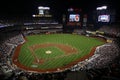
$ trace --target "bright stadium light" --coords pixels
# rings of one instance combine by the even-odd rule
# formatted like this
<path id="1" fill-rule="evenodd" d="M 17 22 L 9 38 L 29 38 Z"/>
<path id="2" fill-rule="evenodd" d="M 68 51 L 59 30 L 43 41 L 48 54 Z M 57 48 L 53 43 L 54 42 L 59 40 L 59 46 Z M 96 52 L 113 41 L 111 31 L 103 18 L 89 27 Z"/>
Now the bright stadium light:
<path id="1" fill-rule="evenodd" d="M 50 10 L 50 7 L 47 7 L 39 6 L 38 9 L 45 10 Z"/>
<path id="2" fill-rule="evenodd" d="M 97 7 L 96 10 L 106 10 L 107 8 L 107 6 L 100 6 L 102 7 Z"/>
<path id="3" fill-rule="evenodd" d="M 34 17 L 37 15 L 32 15 Z"/>
<path id="4" fill-rule="evenodd" d="M 107 9 L 107 6 L 102 6 L 102 9 Z"/>

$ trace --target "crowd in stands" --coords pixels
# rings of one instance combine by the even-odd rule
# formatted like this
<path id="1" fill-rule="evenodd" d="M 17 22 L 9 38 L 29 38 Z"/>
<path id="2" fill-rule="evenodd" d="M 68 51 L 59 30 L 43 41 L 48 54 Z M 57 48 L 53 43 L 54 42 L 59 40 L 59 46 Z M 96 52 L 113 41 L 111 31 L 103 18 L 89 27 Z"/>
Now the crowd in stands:
<path id="1" fill-rule="evenodd" d="M 72 71 L 75 71 L 89 69 L 100 69 L 101 67 L 104 68 L 108 66 L 108 64 L 112 63 L 115 58 L 119 56 L 119 52 L 120 52 L 118 47 L 114 42 L 112 43 L 107 43 L 101 46 L 99 46 L 97 47 L 95 52 L 93 56 L 88 59 L 87 59 L 84 61 L 80 62 L 71 68 Z"/>
<path id="2" fill-rule="evenodd" d="M 13 18 L 9 18 L 9 19 L 4 18 L 0 20 L 0 28 L 5 27 L 7 27 L 17 25 L 33 25 L 40 24 L 38 25 L 43 24 L 57 24 L 59 23 L 55 20 L 51 18 L 47 19 L 41 19 L 30 17 L 32 18 L 24 17 L 17 17 Z"/>
<path id="3" fill-rule="evenodd" d="M 103 26 L 98 30 L 104 32 L 109 35 L 120 37 L 120 30 L 119 25 L 113 25 L 109 26 Z"/>
<path id="4" fill-rule="evenodd" d="M 21 44 L 25 41 L 22 35 L 20 34 L 15 36 L 11 35 L 11 37 L 9 34 L 9 38 L 8 36 L 7 40 L 1 42 L 0 49 L 0 66 L 1 72 L 0 73 L 6 73 L 4 74 L 11 73 L 14 69 L 15 71 L 15 66 L 14 68 L 12 61 L 12 56 L 14 53 L 14 51 L 17 46 L 17 45 Z"/>

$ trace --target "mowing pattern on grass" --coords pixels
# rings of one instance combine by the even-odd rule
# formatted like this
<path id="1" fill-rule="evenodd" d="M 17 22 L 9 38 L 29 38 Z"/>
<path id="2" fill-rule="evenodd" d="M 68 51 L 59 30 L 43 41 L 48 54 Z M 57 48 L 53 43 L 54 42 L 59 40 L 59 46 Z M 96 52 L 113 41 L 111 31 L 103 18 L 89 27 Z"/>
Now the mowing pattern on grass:
<path id="1" fill-rule="evenodd" d="M 26 70 L 26 69 L 31 71 L 42 72 L 46 72 L 58 71 L 65 70 L 62 68 L 70 68 L 68 67 L 75 65 L 79 60 L 80 62 L 80 58 L 82 58 L 86 56 L 88 56 L 87 59 L 89 56 L 91 49 L 99 45 L 101 45 L 105 43 L 99 40 L 99 39 L 88 37 L 78 35 L 66 34 L 50 34 L 48 35 L 38 35 L 28 36 L 27 39 L 26 43 L 19 47 L 20 49 L 15 54 L 13 57 L 13 62 L 19 67 Z M 70 64 L 73 63 L 75 63 L 74 64 Z"/>
<path id="2" fill-rule="evenodd" d="M 65 56 L 68 56 L 68 53 L 70 55 L 74 53 L 77 53 L 78 52 L 77 49 L 71 47 L 67 45 L 62 44 L 48 43 L 46 44 L 41 44 L 30 46 L 29 48 L 32 53 L 33 57 L 34 55 L 35 61 L 36 63 L 40 63 L 41 65 L 41 61 L 42 59 L 42 63 L 49 60 L 53 60 L 57 59 L 61 57 L 61 58 Z M 61 52 L 62 49 L 63 52 L 62 52 L 63 53 L 59 52 L 59 48 Z M 50 54 L 52 55 L 47 55 Z M 38 49 L 40 50 L 37 50 Z M 64 53 L 66 54 L 63 54 Z"/>

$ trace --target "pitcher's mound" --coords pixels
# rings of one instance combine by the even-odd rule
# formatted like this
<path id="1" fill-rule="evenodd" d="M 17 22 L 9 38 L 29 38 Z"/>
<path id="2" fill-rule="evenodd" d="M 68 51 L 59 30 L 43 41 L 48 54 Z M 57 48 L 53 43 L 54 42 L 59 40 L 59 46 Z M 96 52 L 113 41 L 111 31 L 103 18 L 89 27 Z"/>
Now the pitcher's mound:
<path id="1" fill-rule="evenodd" d="M 48 50 L 44 53 L 49 54 L 53 53 L 51 52 L 53 51 Z"/>

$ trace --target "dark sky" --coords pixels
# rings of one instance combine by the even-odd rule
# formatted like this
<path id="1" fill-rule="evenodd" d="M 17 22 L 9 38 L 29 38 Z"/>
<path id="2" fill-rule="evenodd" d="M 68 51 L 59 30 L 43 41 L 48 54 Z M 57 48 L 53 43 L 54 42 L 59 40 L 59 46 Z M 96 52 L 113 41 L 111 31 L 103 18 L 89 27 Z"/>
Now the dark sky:
<path id="1" fill-rule="evenodd" d="M 119 9 L 120 8 L 116 8 L 119 6 L 119 2 L 118 1 L 120 0 L 1 0 L 0 3 L 0 16 L 2 15 L 4 16 L 9 15 L 7 16 L 19 15 L 17 16 L 29 15 L 36 14 L 37 12 L 37 7 L 40 6 L 48 6 L 50 7 L 52 12 L 55 14 L 60 14 L 64 13 L 67 9 L 68 8 L 70 7 L 81 8 L 83 11 L 88 12 L 92 10 L 96 9 L 97 6 L 106 5 L 106 4 L 111 7 Z"/>

